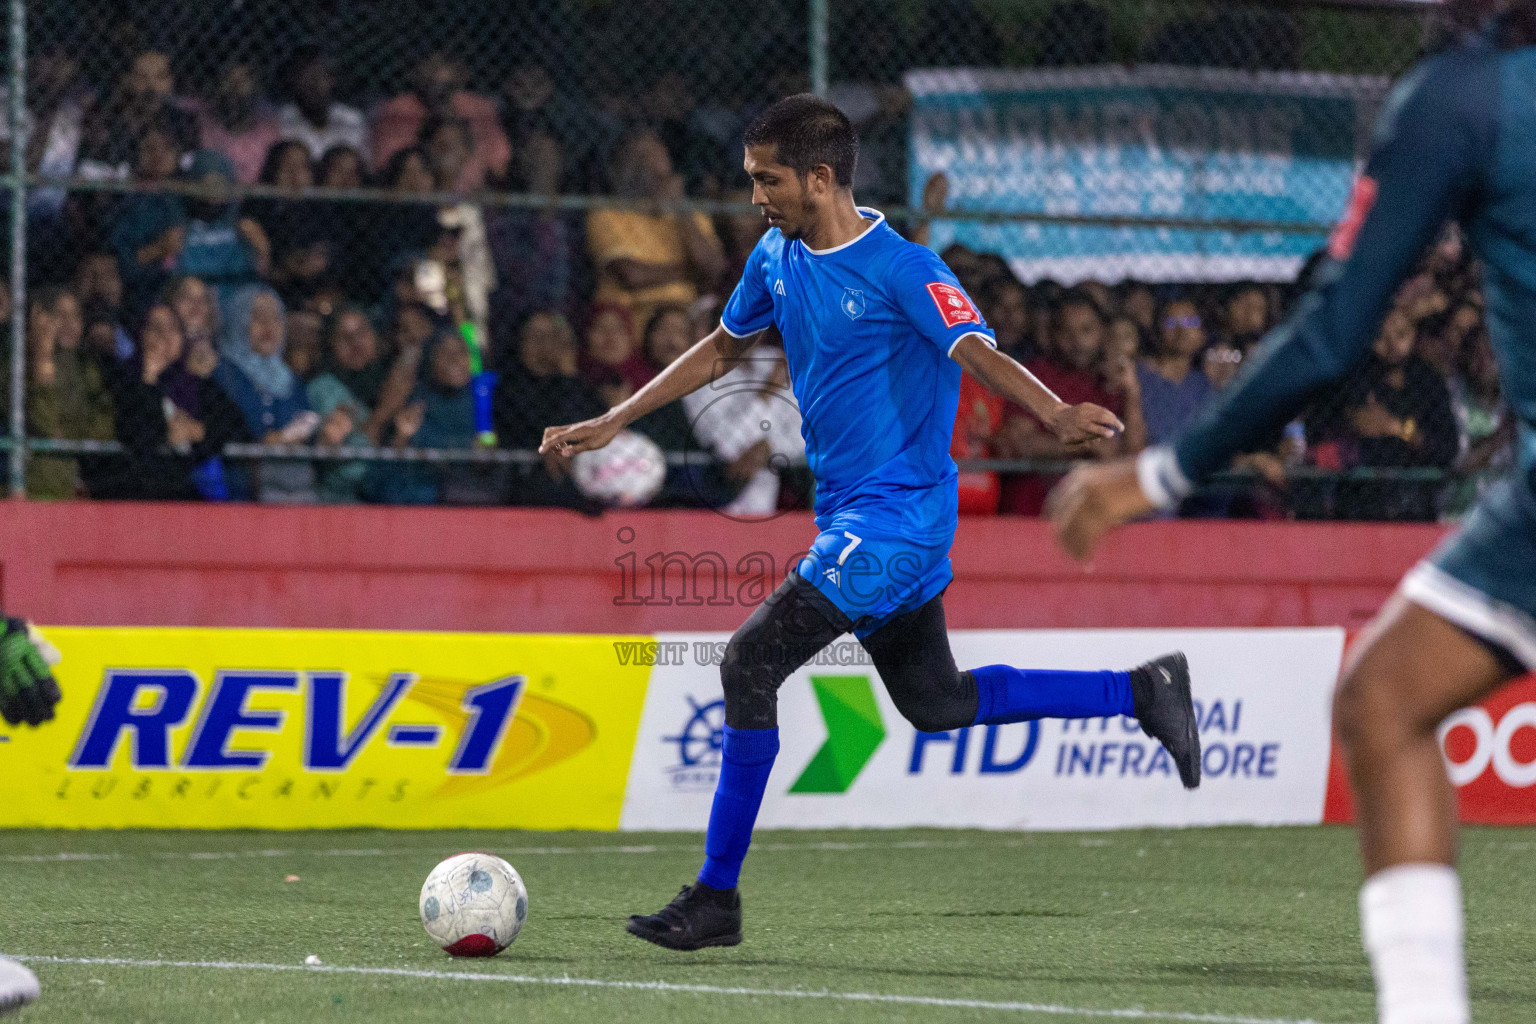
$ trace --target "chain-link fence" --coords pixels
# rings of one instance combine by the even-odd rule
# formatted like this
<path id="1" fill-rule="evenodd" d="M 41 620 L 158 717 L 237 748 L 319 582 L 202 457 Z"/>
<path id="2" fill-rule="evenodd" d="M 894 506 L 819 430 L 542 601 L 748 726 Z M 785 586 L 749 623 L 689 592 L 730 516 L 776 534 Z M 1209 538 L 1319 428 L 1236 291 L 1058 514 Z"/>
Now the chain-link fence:
<path id="1" fill-rule="evenodd" d="M 624 446 L 573 466 L 534 453 L 542 428 L 596 414 L 633 391 L 710 329 L 763 228 L 739 165 L 743 124 L 772 100 L 815 87 L 851 115 L 862 137 L 856 196 L 950 261 L 1010 351 L 1067 392 L 1141 414 L 1154 441 L 1227 381 L 1257 337 L 1281 315 L 1297 277 L 1340 213 L 1385 84 L 1421 51 L 1425 20 L 1417 5 L 1015 0 L 557 0 L 299 3 L 288 0 L 15 0 L 5 137 L 26 185 L 15 219 L 11 438 L 17 486 L 38 497 L 571 505 L 592 510 L 616 501 L 705 506 L 753 516 L 805 505 L 813 491 L 779 352 L 767 343 L 709 392 L 647 417 Z M 1488 378 L 1476 275 L 1450 237 L 1411 283 L 1370 368 L 1188 509 L 1193 514 L 1431 518 L 1448 508 L 1448 489 L 1500 458 L 1497 388 Z M 1008 472 L 1061 459 L 1025 414 L 967 390 L 954 438 L 971 509 L 1035 512 L 1050 477 Z"/>

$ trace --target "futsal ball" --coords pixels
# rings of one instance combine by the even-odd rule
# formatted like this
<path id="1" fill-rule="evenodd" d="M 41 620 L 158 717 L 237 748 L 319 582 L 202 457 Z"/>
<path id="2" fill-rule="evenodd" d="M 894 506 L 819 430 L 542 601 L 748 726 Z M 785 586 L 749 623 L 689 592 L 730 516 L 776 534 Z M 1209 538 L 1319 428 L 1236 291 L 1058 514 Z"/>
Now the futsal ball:
<path id="1" fill-rule="evenodd" d="M 652 440 L 634 431 L 625 430 L 619 432 L 609 444 L 601 449 L 579 453 L 573 458 L 572 473 L 578 490 L 584 495 L 611 507 L 629 508 L 643 506 L 656 496 L 664 481 L 667 469 L 664 454 Z"/>
<path id="2" fill-rule="evenodd" d="M 513 942 L 526 919 L 528 904 L 527 890 L 517 871 L 505 861 L 486 853 L 464 853 L 443 861 L 430 873 L 421 890 L 419 906 L 421 919 L 428 935 L 450 955 L 458 957 L 493 957 Z"/>

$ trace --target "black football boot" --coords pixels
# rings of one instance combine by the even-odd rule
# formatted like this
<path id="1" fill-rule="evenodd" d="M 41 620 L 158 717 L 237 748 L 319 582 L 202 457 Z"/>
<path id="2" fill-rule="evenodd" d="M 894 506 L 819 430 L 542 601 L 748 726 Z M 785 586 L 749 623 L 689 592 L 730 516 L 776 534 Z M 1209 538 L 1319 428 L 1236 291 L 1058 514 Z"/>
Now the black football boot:
<path id="1" fill-rule="evenodd" d="M 717 946 L 733 946 L 742 942 L 742 913 L 739 889 L 720 890 L 697 882 L 692 885 L 685 885 L 674 899 L 657 913 L 648 916 L 634 915 L 629 918 L 625 928 L 629 933 L 654 944 L 673 950 L 688 951 Z"/>
<path id="2" fill-rule="evenodd" d="M 1135 714 L 1145 734 L 1161 742 L 1174 762 L 1184 787 L 1192 790 L 1199 787 L 1201 774 L 1201 745 L 1192 697 L 1187 659 L 1182 652 L 1174 652 L 1130 671 Z"/>

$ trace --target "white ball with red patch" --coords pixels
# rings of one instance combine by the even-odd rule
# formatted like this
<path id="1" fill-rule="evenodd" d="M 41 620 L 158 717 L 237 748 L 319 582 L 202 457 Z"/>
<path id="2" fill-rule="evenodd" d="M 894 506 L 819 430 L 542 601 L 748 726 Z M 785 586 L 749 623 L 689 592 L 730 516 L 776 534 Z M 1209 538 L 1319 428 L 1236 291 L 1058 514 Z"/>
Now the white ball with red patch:
<path id="1" fill-rule="evenodd" d="M 430 873 L 421 890 L 419 906 L 422 923 L 428 935 L 453 957 L 493 957 L 512 943 L 520 931 L 527 916 L 528 902 L 527 890 L 517 871 L 504 860 L 485 853 L 465 853 L 444 860 Z"/>
<path id="2" fill-rule="evenodd" d="M 630 508 L 646 505 L 659 492 L 665 480 L 667 469 L 664 453 L 649 437 L 631 430 L 622 430 L 603 449 L 578 453 L 572 460 L 572 476 L 581 494 L 613 507 Z"/>

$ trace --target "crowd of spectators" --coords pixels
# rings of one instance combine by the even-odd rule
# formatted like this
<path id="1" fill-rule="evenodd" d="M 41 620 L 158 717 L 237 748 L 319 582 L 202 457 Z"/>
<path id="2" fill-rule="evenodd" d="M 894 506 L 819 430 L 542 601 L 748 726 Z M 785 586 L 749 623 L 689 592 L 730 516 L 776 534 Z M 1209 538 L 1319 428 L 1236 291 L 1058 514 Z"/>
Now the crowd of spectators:
<path id="1" fill-rule="evenodd" d="M 227 443 L 467 450 L 481 444 L 472 381 L 479 358 L 498 376 L 491 402 L 498 446 L 526 453 L 546 426 L 591 416 L 625 399 L 711 329 L 763 226 L 760 219 L 664 213 L 660 204 L 690 196 L 745 200 L 732 185 L 740 125 L 755 109 L 695 102 L 682 75 L 663 70 L 645 87 L 574 105 L 539 62 L 518 62 L 497 95 L 471 90 L 465 65 L 447 51 L 424 54 L 401 91 L 355 105 L 338 98 L 336 68 L 320 47 L 299 45 L 270 79 L 249 59 L 227 60 L 202 95 L 186 95 L 171 55 L 146 47 L 128 57 L 111 88 L 89 86 L 76 56 L 55 47 L 32 60 L 30 167 L 41 174 L 133 183 L 134 190 L 39 189 L 28 198 L 31 295 L 26 317 L 28 435 L 43 440 L 119 441 L 122 452 L 39 453 L 29 462 L 28 493 L 38 497 L 559 505 L 589 508 L 560 459 L 490 463 L 229 457 Z M 1428 519 L 1466 506 L 1481 474 L 1498 470 L 1512 430 L 1501 409 L 1475 270 L 1452 232 L 1406 286 L 1367 364 L 1299 421 L 1233 466 L 1263 483 L 1233 482 L 1191 499 L 1184 514 Z M 1065 450 L 1028 415 L 965 381 L 955 437 L 956 456 L 1046 462 L 1117 457 L 1173 436 L 1227 385 L 1290 297 L 1275 285 L 1180 286 L 1134 282 L 1024 285 L 1002 258 L 954 247 L 943 254 L 996 330 L 1000 344 L 1065 399 L 1107 405 L 1127 422 L 1125 434 L 1087 449 Z M 811 492 L 780 350 L 767 341 L 732 371 L 728 399 L 675 404 L 634 425 L 664 450 L 706 456 L 672 467 L 657 502 L 759 514 L 806 503 Z M 869 143 L 861 167 L 878 183 L 900 182 L 902 87 L 879 81 L 842 90 Z M 974 513 L 1038 514 L 1053 475 L 965 473 L 963 507 Z M 542 194 L 604 191 L 628 202 L 583 213 L 474 203 L 483 189 Z M 1454 488 L 1432 473 L 1415 480 L 1312 479 L 1303 469 L 1456 469 Z M 313 188 L 384 190 L 386 200 L 302 194 Z M 255 184 L 285 191 L 240 199 L 229 187 Z"/>
<path id="2" fill-rule="evenodd" d="M 1509 467 L 1516 424 L 1502 403 L 1494 354 L 1486 328 L 1478 267 L 1452 224 L 1401 289 L 1366 360 L 1336 387 L 1317 397 L 1302 416 L 1237 460 L 1223 482 L 1190 498 L 1180 511 L 1185 516 L 1283 517 L 1426 521 L 1464 513 L 1486 485 Z M 1065 451 L 1026 411 L 988 395 L 967 378 L 952 450 L 956 457 L 1035 460 L 1106 459 L 1175 437 L 1229 384 L 1308 282 L 1315 260 L 1292 288 L 1254 282 L 1185 286 L 1124 281 L 1112 287 L 1092 280 L 1068 288 L 1048 280 L 1025 287 L 1001 258 L 953 246 L 942 256 L 978 301 L 1002 347 L 1068 402 L 1092 401 L 1116 412 L 1127 425 L 1123 435 L 1082 450 Z M 972 512 L 1038 515 L 1055 475 L 970 473 L 962 476 L 962 505 Z"/>
<path id="3" fill-rule="evenodd" d="M 40 452 L 29 462 L 28 492 L 37 497 L 420 503 L 588 505 L 560 459 L 537 464 L 229 456 L 230 443 L 465 450 L 482 444 L 472 384 L 477 359 L 496 375 L 491 407 L 499 446 L 524 452 L 536 447 L 545 426 L 596 414 L 625 399 L 711 328 L 762 224 L 662 213 L 656 203 L 685 197 L 721 171 L 726 147 L 698 137 L 680 78 L 664 75 L 628 109 L 565 110 L 543 66 L 517 66 L 499 99 L 467 89 L 464 65 L 442 51 L 421 58 L 405 90 L 362 109 L 337 99 L 334 66 L 319 48 L 294 51 L 269 91 L 254 63 L 226 62 L 206 96 L 182 95 L 172 58 L 151 48 L 133 55 L 109 92 L 88 88 L 77 58 L 59 49 L 37 55 L 30 104 L 38 173 L 133 183 L 134 191 L 38 191 L 28 209 L 32 246 L 26 414 L 28 434 L 40 440 L 118 441 L 124 451 Z M 733 415 L 771 424 L 782 465 L 768 466 L 768 439 L 720 427 L 721 410 L 664 409 L 634 426 L 664 450 L 702 455 L 672 469 L 657 502 L 774 512 L 780 500 L 804 503 L 807 485 L 783 487 L 779 471 L 804 460 L 797 427 L 736 402 Z M 490 189 L 550 194 L 593 186 L 633 201 L 628 208 L 572 213 L 432 200 Z M 732 373 L 782 390 L 782 352 L 767 344 Z M 316 187 L 394 192 L 388 202 L 305 192 Z M 284 191 L 240 199 L 232 187 L 254 184 Z"/>

